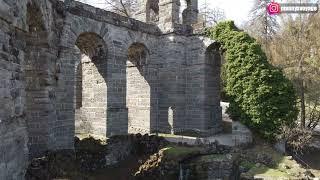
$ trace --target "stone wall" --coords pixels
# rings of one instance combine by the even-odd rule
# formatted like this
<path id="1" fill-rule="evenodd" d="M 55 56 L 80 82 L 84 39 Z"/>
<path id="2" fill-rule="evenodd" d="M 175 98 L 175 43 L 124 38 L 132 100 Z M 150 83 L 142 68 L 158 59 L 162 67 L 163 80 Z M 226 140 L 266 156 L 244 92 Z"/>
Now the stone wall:
<path id="1" fill-rule="evenodd" d="M 0 144 L 0 177 L 18 179 L 22 177 L 28 157 L 39 157 L 49 150 L 74 149 L 74 133 L 82 133 L 104 136 L 132 133 L 149 133 L 158 132 L 175 133 L 196 132 L 203 137 L 220 131 L 221 109 L 219 105 L 219 80 L 220 56 L 216 49 L 207 48 L 215 42 L 192 33 L 190 24 L 179 24 L 179 2 L 172 0 L 159 0 L 159 24 L 152 24 L 125 17 L 74 1 L 40 0 L 0 0 L 0 82 L 0 140 L 5 143 Z M 189 3 L 188 7 L 194 10 L 195 6 Z"/>
<path id="2" fill-rule="evenodd" d="M 16 36 L 18 32 L 7 22 L 0 20 L 0 65 L 0 140 L 0 179 L 23 179 L 24 174 L 27 163 L 28 156 L 27 141 L 28 143 L 24 106 L 26 97 L 24 79 L 24 71 L 22 67 L 24 63 L 24 44 L 19 41 Z"/>
<path id="3" fill-rule="evenodd" d="M 192 25 L 197 23 L 199 10 L 198 9 L 198 0 L 191 0 L 193 1 L 185 0 L 139 0 L 139 7 L 137 11 L 134 16 L 137 19 L 149 23 L 158 25 L 162 32 L 172 31 L 172 27 L 178 24 L 188 25 Z"/>
<path id="4" fill-rule="evenodd" d="M 52 44 L 57 44 L 58 39 L 57 32 L 57 28 L 53 26 L 59 18 L 55 16 L 53 9 L 52 4 L 47 1 L 39 1 L 15 0 L 11 1 L 1 0 L 0 17 L 1 28 L 0 29 L 0 36 L 1 46 L 0 50 L 1 56 L 0 60 L 1 62 L 0 75 L 2 80 L 1 85 L 0 102 L 1 106 L 0 117 L 0 138 L 1 142 L 0 149 L 0 179 L 24 179 L 24 174 L 27 163 L 28 157 L 41 156 L 45 150 L 51 149 L 54 144 L 53 129 L 51 129 L 55 119 L 54 94 L 54 72 L 57 53 L 56 48 L 52 47 Z"/>
<path id="5" fill-rule="evenodd" d="M 26 95 L 25 90 L 25 81 L 23 65 L 24 65 L 25 48 L 25 44 L 19 37 L 22 32 L 21 27 L 22 29 L 21 19 L 19 19 L 15 16 L 21 15 L 18 9 L 20 7 L 14 7 L 12 2 L 7 3 L 3 1 L 0 1 L 0 13 L 1 17 L 0 22 L 0 96 L 0 173 L 0 179 L 23 179 L 24 174 L 27 163 L 28 154 L 27 143 L 28 142 L 24 108 Z M 7 10 L 11 8 L 11 12 Z"/>
<path id="6" fill-rule="evenodd" d="M 223 179 L 236 180 L 240 179 L 239 166 L 239 156 L 235 154 L 212 154 L 208 155 L 200 156 L 198 157 L 185 162 L 184 163 L 180 169 L 180 174 L 179 179 L 185 180 L 188 179 L 209 180 L 218 179 Z"/>

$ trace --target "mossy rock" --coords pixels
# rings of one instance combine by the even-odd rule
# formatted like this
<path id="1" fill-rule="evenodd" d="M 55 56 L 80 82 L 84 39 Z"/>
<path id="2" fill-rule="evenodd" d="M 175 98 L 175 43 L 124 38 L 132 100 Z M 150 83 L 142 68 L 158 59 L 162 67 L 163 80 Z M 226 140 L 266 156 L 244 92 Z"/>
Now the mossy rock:
<path id="1" fill-rule="evenodd" d="M 177 161 L 187 158 L 189 156 L 193 156 L 201 153 L 202 149 L 203 148 L 198 147 L 194 147 L 178 146 L 169 146 L 165 148 L 164 149 L 164 157 L 165 159 L 174 160 L 179 160 Z"/>

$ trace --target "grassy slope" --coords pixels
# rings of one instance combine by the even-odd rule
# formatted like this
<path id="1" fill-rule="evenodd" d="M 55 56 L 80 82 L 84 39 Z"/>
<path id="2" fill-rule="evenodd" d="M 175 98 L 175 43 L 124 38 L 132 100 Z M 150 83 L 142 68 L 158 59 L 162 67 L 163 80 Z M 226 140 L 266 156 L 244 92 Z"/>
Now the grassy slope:
<path id="1" fill-rule="evenodd" d="M 252 168 L 245 175 L 249 177 L 256 176 L 263 178 L 283 179 L 295 179 L 300 176 L 299 175 L 299 174 L 303 174 L 306 170 L 294 160 L 289 156 L 285 156 L 279 153 L 273 149 L 270 145 L 264 144 L 259 144 L 250 149 L 246 150 L 249 152 L 246 154 L 267 154 L 272 157 L 273 162 L 274 160 L 274 165 L 270 166 L 268 166 L 261 164 L 257 164 L 247 161 L 242 161 L 241 165 L 245 167 Z M 320 171 L 316 170 L 310 170 L 316 177 L 320 177 Z"/>

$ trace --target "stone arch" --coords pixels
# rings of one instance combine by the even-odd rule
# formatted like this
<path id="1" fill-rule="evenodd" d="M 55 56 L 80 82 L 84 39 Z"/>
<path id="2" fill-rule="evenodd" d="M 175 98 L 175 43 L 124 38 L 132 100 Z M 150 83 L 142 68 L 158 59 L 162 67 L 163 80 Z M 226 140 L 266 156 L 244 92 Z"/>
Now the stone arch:
<path id="1" fill-rule="evenodd" d="M 76 53 L 79 60 L 76 67 L 75 88 L 74 105 L 75 111 L 75 128 L 76 134 L 88 134 L 105 137 L 107 129 L 106 125 L 107 117 L 107 47 L 105 41 L 100 36 L 95 33 L 90 32 L 80 33 L 75 44 L 75 48 L 78 53 Z"/>
<path id="2" fill-rule="evenodd" d="M 184 19 L 183 15 L 185 11 L 189 6 L 190 8 L 190 2 L 187 0 L 180 0 L 180 5 L 179 16 L 179 20 L 182 25 L 184 21 Z"/>
<path id="3" fill-rule="evenodd" d="M 155 53 L 151 51 L 159 46 L 159 42 L 157 41 L 150 41 L 149 36 L 148 34 L 140 32 L 136 32 L 128 31 L 127 35 L 126 33 L 126 37 L 124 40 L 124 47 L 127 51 L 132 45 L 137 44 L 139 44 L 145 47 L 145 48 L 148 52 L 149 56 L 148 59 L 152 58 L 151 56 Z M 126 52 L 127 54 L 129 53 L 127 52 Z"/>
<path id="4" fill-rule="evenodd" d="M 131 61 L 131 66 L 135 66 L 136 67 L 140 69 L 138 70 L 142 70 L 142 68 L 148 64 L 149 60 L 149 51 L 146 46 L 142 43 L 133 43 L 129 46 L 128 51 L 128 59 L 130 63 Z"/>
<path id="5" fill-rule="evenodd" d="M 154 23 L 155 24 L 159 22 L 159 0 L 147 0 L 146 9 L 146 22 L 150 23 Z"/>
<path id="6" fill-rule="evenodd" d="M 220 104 L 221 78 L 221 67 L 222 59 L 220 51 L 220 45 L 217 43 L 213 43 L 207 47 L 205 54 L 205 62 L 207 65 L 206 79 L 207 87 L 206 85 L 207 94 L 210 100 L 208 101 L 209 105 L 213 105 L 217 106 Z"/>
<path id="7" fill-rule="evenodd" d="M 58 64 L 61 68 L 60 79 L 64 76 L 74 77 L 73 82 L 76 83 L 75 78 L 76 71 L 81 55 L 79 48 L 74 48 L 78 40 L 78 37 L 86 33 L 94 34 L 95 36 L 99 37 L 99 41 L 103 41 L 104 45 L 104 49 L 106 53 L 103 68 L 99 68 L 102 66 L 96 66 L 94 62 L 92 67 L 97 68 L 101 76 L 103 76 L 107 85 L 107 103 L 102 105 L 104 109 L 107 105 L 107 111 L 100 114 L 107 117 L 106 118 L 102 127 L 102 118 L 101 121 L 100 126 L 95 126 L 98 128 L 91 128 L 92 132 L 99 135 L 108 136 L 127 133 L 128 125 L 127 114 L 127 110 L 125 107 L 125 61 L 120 57 L 118 52 L 123 50 L 119 48 L 117 42 L 109 31 L 110 28 L 108 24 L 100 22 L 92 21 L 86 18 L 76 18 L 68 15 L 66 21 L 70 22 L 70 26 L 65 26 L 62 34 L 61 41 L 62 49 Z M 61 98 L 65 93 L 63 92 L 72 90 L 73 94 L 68 97 L 74 97 L 75 93 L 74 89 L 76 85 L 75 84 L 67 83 L 63 80 L 59 80 L 58 90 L 59 92 L 59 98 L 58 103 L 64 103 L 65 99 Z M 72 123 L 74 128 L 75 119 L 80 117 L 74 112 L 68 112 L 73 115 Z M 58 107 L 58 112 L 65 115 L 66 108 L 64 107 Z M 75 101 L 72 105 L 68 105 L 68 109 L 75 111 Z M 58 138 L 63 138 L 63 136 L 57 133 Z M 73 137 L 74 133 L 70 133 L 69 137 Z M 54 125 L 57 127 L 62 126 L 59 124 Z M 70 121 L 65 123 L 71 124 L 71 118 Z M 59 122 L 63 121 L 60 117 Z M 72 75 L 68 72 L 74 73 Z M 61 141 L 57 141 L 61 144 Z M 64 144 L 59 146 L 65 146 Z"/>
<path id="8" fill-rule="evenodd" d="M 127 60 L 127 66 L 126 70 L 127 74 L 127 88 L 126 99 L 128 111 L 128 117 L 129 133 L 141 133 L 143 134 L 150 133 L 151 129 L 151 122 L 150 118 L 151 116 L 150 112 L 151 106 L 151 82 L 148 65 L 149 63 L 149 51 L 147 47 L 142 43 L 133 43 L 128 47 Z"/>
<path id="9" fill-rule="evenodd" d="M 79 48 L 81 52 L 90 58 L 94 61 L 104 61 L 107 56 L 107 48 L 104 39 L 97 34 L 92 32 L 84 32 L 79 35 L 75 43 L 75 45 Z"/>
<path id="10" fill-rule="evenodd" d="M 108 46 L 105 47 L 107 51 L 108 58 L 112 58 L 114 55 L 114 47 L 110 44 L 113 44 L 113 38 L 111 34 L 109 34 L 109 28 L 107 24 L 105 23 L 91 21 L 91 20 L 83 18 L 81 19 L 77 18 L 73 18 L 73 16 L 67 16 L 65 21 L 66 21 L 70 22 L 71 26 L 69 27 L 64 27 L 61 39 L 61 43 L 64 47 L 73 48 L 74 44 L 76 43 L 77 39 L 81 34 L 90 32 L 95 34 L 101 38 Z"/>
<path id="11" fill-rule="evenodd" d="M 181 22 L 182 24 L 191 25 L 197 23 L 198 17 L 198 0 L 180 0 L 182 7 L 181 5 L 180 12 L 180 16 Z"/>
<path id="12" fill-rule="evenodd" d="M 219 126 L 221 122 L 222 114 L 220 105 L 221 97 L 221 71 L 222 57 L 219 43 L 214 42 L 206 48 L 205 57 L 205 91 L 205 107 L 208 108 L 210 114 L 208 115 L 209 117 L 209 121 L 208 128 L 210 129 L 214 129 L 214 127 L 218 127 Z"/>
<path id="13" fill-rule="evenodd" d="M 39 6 L 33 1 L 27 3 L 27 18 L 28 32 L 31 33 L 37 33 L 42 32 L 46 30 L 45 27 L 44 21 L 43 19 L 43 15 Z"/>

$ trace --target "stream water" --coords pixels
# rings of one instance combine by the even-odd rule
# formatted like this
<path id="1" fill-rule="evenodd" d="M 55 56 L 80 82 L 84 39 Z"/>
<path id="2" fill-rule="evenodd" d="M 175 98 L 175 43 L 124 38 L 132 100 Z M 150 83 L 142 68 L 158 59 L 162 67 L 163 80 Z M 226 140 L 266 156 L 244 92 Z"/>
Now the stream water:
<path id="1" fill-rule="evenodd" d="M 180 163 L 179 168 L 179 180 L 188 180 L 189 174 L 190 176 L 190 171 L 189 167 L 184 167 L 184 165 Z"/>

